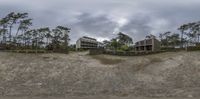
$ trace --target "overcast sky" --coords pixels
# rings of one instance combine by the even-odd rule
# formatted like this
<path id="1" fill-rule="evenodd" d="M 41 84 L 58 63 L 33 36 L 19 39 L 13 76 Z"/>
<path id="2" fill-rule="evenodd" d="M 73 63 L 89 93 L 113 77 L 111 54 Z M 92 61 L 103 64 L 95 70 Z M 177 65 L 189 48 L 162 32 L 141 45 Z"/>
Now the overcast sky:
<path id="1" fill-rule="evenodd" d="M 162 32 L 169 31 L 177 32 L 177 28 L 182 24 L 195 21 L 199 21 L 200 15 L 199 11 L 200 9 L 200 0 L 0 0 L 0 17 L 2 18 L 10 12 L 28 12 L 34 23 L 32 28 L 45 27 L 47 26 L 52 28 L 58 25 L 61 25 L 69 27 L 72 29 L 70 33 L 71 43 L 73 43 L 79 38 L 83 36 L 87 36 L 94 37 L 101 41 L 105 39 L 110 39 L 115 36 L 120 31 L 125 33 L 131 36 L 135 41 L 143 39 L 147 34 L 152 34 L 157 35 Z"/>

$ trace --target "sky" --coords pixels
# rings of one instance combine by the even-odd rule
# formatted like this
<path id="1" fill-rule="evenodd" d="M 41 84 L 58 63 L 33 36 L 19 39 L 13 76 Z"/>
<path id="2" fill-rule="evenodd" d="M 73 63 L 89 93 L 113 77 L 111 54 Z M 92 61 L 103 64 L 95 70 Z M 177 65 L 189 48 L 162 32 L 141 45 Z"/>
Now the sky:
<path id="1" fill-rule="evenodd" d="M 177 28 L 181 25 L 185 23 L 194 22 L 200 20 L 200 15 L 199 11 L 200 7 L 200 0 L 0 0 L 0 19 L 6 15 L 11 12 L 25 12 L 29 13 L 29 17 L 33 19 L 33 24 L 32 28 L 48 27 L 53 28 L 59 25 L 65 26 L 71 28 L 70 37 L 71 41 L 70 42 L 71 44 L 75 43 L 77 39 L 83 36 L 95 37 L 98 41 L 108 40 L 116 36 L 118 32 L 122 32 L 128 35 L 133 38 L 133 41 L 136 41 L 144 39 L 146 35 L 152 34 L 157 36 L 161 33 L 168 31 L 170 31 L 178 33 Z"/>

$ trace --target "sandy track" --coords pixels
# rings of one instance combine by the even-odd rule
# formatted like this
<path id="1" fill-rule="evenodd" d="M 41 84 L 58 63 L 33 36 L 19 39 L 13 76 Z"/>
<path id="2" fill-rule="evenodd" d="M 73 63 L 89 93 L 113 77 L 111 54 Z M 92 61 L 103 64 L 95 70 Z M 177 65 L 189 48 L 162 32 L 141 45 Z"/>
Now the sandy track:
<path id="1" fill-rule="evenodd" d="M 157 98 L 159 97 L 155 98 L 141 97 L 136 97 L 132 96 L 124 97 L 110 96 L 85 96 L 79 97 L 75 96 L 61 97 L 30 97 L 26 96 L 28 97 L 0 97 L 0 99 L 200 99 L 198 98 L 191 98 L 177 97 L 165 98 L 167 97 Z"/>
<path id="2" fill-rule="evenodd" d="M 98 98 L 100 96 L 107 98 L 114 99 L 127 99 L 135 97 L 194 97 L 200 97 L 200 52 L 192 52 L 164 53 L 152 55 L 145 56 L 129 57 L 121 57 L 106 55 L 98 55 L 102 58 L 95 58 L 88 55 L 87 56 L 87 52 L 77 53 L 72 53 L 68 55 L 62 54 L 42 54 L 38 55 L 32 54 L 24 54 L 8 53 L 0 52 L 0 95 L 3 96 L 7 95 L 10 96 L 61 96 L 65 95 L 76 96 L 82 96 L 77 98 L 85 97 L 89 96 Z M 121 63 L 104 64 L 101 59 L 106 60 L 123 60 L 119 62 Z"/>

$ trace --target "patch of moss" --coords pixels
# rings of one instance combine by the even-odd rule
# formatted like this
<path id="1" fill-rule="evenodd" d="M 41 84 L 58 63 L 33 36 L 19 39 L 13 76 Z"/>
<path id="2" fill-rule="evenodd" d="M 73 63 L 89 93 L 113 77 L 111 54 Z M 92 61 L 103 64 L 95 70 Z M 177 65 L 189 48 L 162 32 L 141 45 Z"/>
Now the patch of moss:
<path id="1" fill-rule="evenodd" d="M 101 55 L 92 55 L 94 56 L 90 56 L 94 59 L 99 60 L 102 64 L 107 65 L 112 65 L 121 63 L 123 60 L 121 59 L 113 58 L 109 58 L 105 56 Z"/>

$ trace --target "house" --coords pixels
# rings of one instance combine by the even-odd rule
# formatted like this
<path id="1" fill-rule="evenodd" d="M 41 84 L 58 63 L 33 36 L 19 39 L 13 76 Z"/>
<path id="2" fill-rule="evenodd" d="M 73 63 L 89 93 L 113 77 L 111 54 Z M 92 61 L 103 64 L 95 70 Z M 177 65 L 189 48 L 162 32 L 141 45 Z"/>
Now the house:
<path id="1" fill-rule="evenodd" d="M 82 49 L 93 49 L 98 48 L 98 41 L 95 39 L 90 37 L 84 36 L 80 38 L 79 38 L 76 43 L 76 48 L 77 50 Z"/>
<path id="2" fill-rule="evenodd" d="M 142 51 L 140 52 L 145 51 L 151 51 L 155 52 L 156 51 L 160 51 L 160 48 L 161 44 L 159 40 L 158 40 L 154 37 L 149 37 L 151 38 L 147 38 L 144 40 L 139 41 L 135 43 L 135 51 L 137 52 L 139 52 Z"/>
<path id="3" fill-rule="evenodd" d="M 0 44 L 0 50 L 4 50 L 5 49 L 5 45 L 1 43 Z"/>

